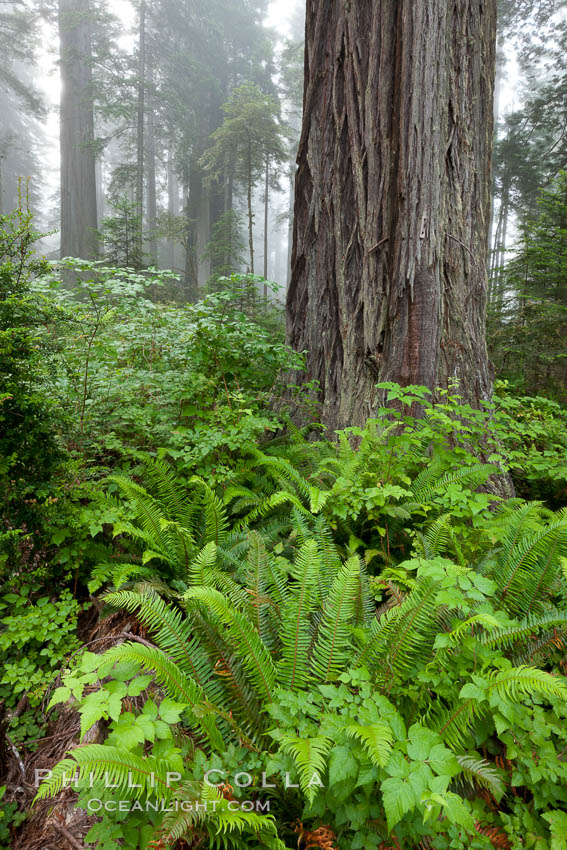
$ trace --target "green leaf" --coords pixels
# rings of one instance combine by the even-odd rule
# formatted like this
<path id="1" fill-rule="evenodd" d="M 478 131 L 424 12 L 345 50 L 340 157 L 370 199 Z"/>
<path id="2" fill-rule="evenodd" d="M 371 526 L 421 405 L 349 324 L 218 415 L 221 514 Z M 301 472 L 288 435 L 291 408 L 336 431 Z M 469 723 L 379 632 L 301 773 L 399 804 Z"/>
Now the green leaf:
<path id="1" fill-rule="evenodd" d="M 153 680 L 153 677 L 150 675 L 142 675 L 137 677 L 130 682 L 128 686 L 127 692 L 128 696 L 137 696 L 141 694 L 148 686 Z"/>
<path id="2" fill-rule="evenodd" d="M 159 716 L 166 724 L 174 724 L 178 722 L 183 712 L 186 708 L 183 704 L 176 702 L 170 698 L 166 698 L 159 704 Z"/>
<path id="3" fill-rule="evenodd" d="M 331 752 L 329 760 L 329 787 L 332 788 L 347 779 L 356 777 L 358 773 L 358 762 L 348 747 L 341 745 L 335 747 Z"/>
<path id="4" fill-rule="evenodd" d="M 563 811 L 558 810 L 542 814 L 542 818 L 550 824 L 551 836 L 550 850 L 567 850 L 567 813 Z"/>
<path id="5" fill-rule="evenodd" d="M 428 758 L 432 748 L 440 743 L 440 738 L 436 733 L 426 728 L 415 724 L 408 731 L 408 738 L 407 753 L 409 758 L 416 761 L 424 761 Z"/>
<path id="6" fill-rule="evenodd" d="M 407 780 L 393 777 L 384 780 L 381 785 L 383 803 L 387 819 L 388 829 L 390 832 L 403 817 L 408 812 L 414 808 L 418 802 L 414 790 Z"/>
<path id="7" fill-rule="evenodd" d="M 47 708 L 48 711 L 55 705 L 66 702 L 71 695 L 71 691 L 69 687 L 63 686 L 59 686 L 53 693 Z"/>
<path id="8" fill-rule="evenodd" d="M 379 723 L 368 726 L 364 726 L 357 724 L 350 724 L 347 728 L 347 733 L 361 741 L 373 764 L 380 767 L 386 767 L 389 760 L 392 747 L 393 736 L 391 728 L 387 724 Z"/>

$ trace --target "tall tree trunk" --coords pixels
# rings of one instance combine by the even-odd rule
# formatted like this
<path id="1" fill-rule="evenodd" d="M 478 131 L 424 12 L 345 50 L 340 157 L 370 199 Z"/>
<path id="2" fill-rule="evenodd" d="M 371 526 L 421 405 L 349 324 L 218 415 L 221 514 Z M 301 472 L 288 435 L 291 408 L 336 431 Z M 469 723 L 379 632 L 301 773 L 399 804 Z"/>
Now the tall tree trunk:
<path id="1" fill-rule="evenodd" d="M 283 256 L 282 252 L 283 240 L 282 234 L 279 229 L 274 235 L 274 267 L 275 271 L 273 272 L 274 280 L 279 283 L 284 280 L 286 280 L 287 272 L 287 266 L 283 268 Z M 278 292 L 277 298 L 281 301 L 281 296 Z"/>
<path id="2" fill-rule="evenodd" d="M 146 149 L 147 171 L 147 213 L 149 234 L 148 239 L 148 245 L 151 265 L 158 267 L 157 215 L 156 188 L 156 160 L 154 99 L 153 72 L 151 61 L 148 68 L 148 79 L 151 95 L 150 101 L 147 106 L 147 142 Z"/>
<path id="3" fill-rule="evenodd" d="M 101 229 L 105 214 L 104 203 L 104 165 L 102 156 L 97 156 L 95 163 L 96 187 L 97 213 L 97 226 L 99 230 Z"/>
<path id="4" fill-rule="evenodd" d="M 491 287 L 490 292 L 491 306 L 498 315 L 502 315 L 504 293 L 503 289 L 504 283 L 502 269 L 505 262 L 510 199 L 510 179 L 509 172 L 505 170 L 502 181 L 502 187 L 497 224 L 495 231 L 490 270 L 490 277 Z"/>
<path id="5" fill-rule="evenodd" d="M 195 251 L 198 273 L 198 284 L 199 288 L 204 288 L 208 282 L 211 272 L 211 264 L 210 259 L 203 256 L 205 250 L 211 239 L 211 202 L 210 193 L 208 187 L 201 186 L 200 201 L 197 211 L 196 221 L 195 244 Z"/>
<path id="6" fill-rule="evenodd" d="M 332 428 L 364 423 L 381 402 L 377 380 L 438 387 L 458 378 L 462 395 L 474 405 L 491 395 L 491 380 L 485 342 L 485 311 L 487 280 L 487 235 L 490 207 L 490 160 L 492 145 L 496 0 L 360 0 L 348 3 L 337 0 L 308 0 L 306 30 L 306 85 L 296 187 L 292 277 L 288 295 L 288 340 L 297 350 L 307 350 L 307 377 L 319 380 L 323 422 Z"/>
<path id="7" fill-rule="evenodd" d="M 289 288 L 291 279 L 292 261 L 293 238 L 294 220 L 294 199 L 296 164 L 294 160 L 291 164 L 289 178 L 289 206 L 288 213 L 289 217 L 288 222 L 288 251 L 286 277 L 286 292 Z"/>
<path id="8" fill-rule="evenodd" d="M 188 301 L 193 302 L 197 301 L 199 296 L 197 259 L 196 250 L 196 221 L 201 202 L 202 184 L 197 162 L 193 157 L 189 165 L 187 183 L 185 188 L 186 206 L 185 210 L 186 218 L 185 263 L 185 290 Z"/>
<path id="9" fill-rule="evenodd" d="M 264 205 L 264 278 L 263 293 L 265 301 L 267 301 L 268 293 L 267 281 L 268 279 L 268 236 L 269 214 L 269 159 L 266 155 L 265 172 L 265 182 Z"/>
<path id="10" fill-rule="evenodd" d="M 228 160 L 225 167 L 224 180 L 224 202 L 223 209 L 225 214 L 232 213 L 233 205 L 233 185 L 234 163 Z M 234 225 L 231 218 L 226 246 L 226 250 L 223 261 L 223 267 L 226 273 L 230 268 L 233 256 L 233 229 Z"/>
<path id="11" fill-rule="evenodd" d="M 139 19 L 138 86 L 137 109 L 137 147 L 136 170 L 136 214 L 138 221 L 138 232 L 137 236 L 138 246 L 138 263 L 142 262 L 143 251 L 144 175 L 144 134 L 145 112 L 145 70 L 146 60 L 145 37 L 146 15 L 146 0 L 140 0 Z"/>
<path id="12" fill-rule="evenodd" d="M 174 157 L 171 149 L 168 154 L 167 167 L 168 206 L 168 213 L 172 223 L 179 213 L 179 189 L 176 175 L 174 169 Z M 175 250 L 176 246 L 175 240 L 170 236 L 168 239 L 168 264 L 170 269 L 174 269 L 176 264 L 176 254 Z"/>
<path id="13" fill-rule="evenodd" d="M 497 41 L 495 65 L 494 104 L 493 108 L 494 122 L 494 142 L 496 143 L 498 139 L 498 123 L 500 118 L 501 98 L 504 78 L 505 74 L 506 56 L 504 52 L 505 42 L 503 35 L 500 34 Z M 491 206 L 488 241 L 489 248 L 488 259 L 489 277 L 491 277 L 492 271 L 494 231 L 495 207 L 496 194 L 495 175 L 493 175 L 491 186 Z"/>
<path id="14" fill-rule="evenodd" d="M 253 186 L 252 169 L 252 161 L 251 142 L 249 141 L 248 149 L 247 170 L 248 179 L 247 180 L 247 197 L 248 219 L 249 247 L 250 269 L 250 274 L 254 275 L 254 244 L 253 221 L 252 190 Z"/>
<path id="15" fill-rule="evenodd" d="M 61 177 L 61 233 L 60 250 L 61 256 L 73 256 L 92 260 L 97 254 L 97 189 L 95 164 L 90 11 L 89 0 L 60 0 L 58 18 L 61 62 L 60 135 Z"/>

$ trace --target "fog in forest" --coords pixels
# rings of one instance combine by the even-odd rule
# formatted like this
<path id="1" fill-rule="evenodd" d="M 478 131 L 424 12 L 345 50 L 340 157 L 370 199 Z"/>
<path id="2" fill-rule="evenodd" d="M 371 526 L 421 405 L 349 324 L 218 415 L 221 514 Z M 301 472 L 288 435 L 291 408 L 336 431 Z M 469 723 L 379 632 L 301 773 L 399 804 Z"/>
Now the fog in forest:
<path id="1" fill-rule="evenodd" d="M 0 850 L 293 850 L 567 850 L 567 0 L 0 0 Z"/>
<path id="2" fill-rule="evenodd" d="M 302 96 L 304 3 L 270 2 L 207 2 L 188 5 L 180 0 L 150 0 L 87 4 L 81 0 L 63 0 L 59 3 L 1 3 L 0 31 L 4 49 L 4 68 L 0 81 L 3 110 L 0 134 L 1 200 L 3 211 L 18 207 L 20 193 L 27 194 L 37 228 L 46 234 L 42 245 L 50 258 L 67 255 L 106 259 L 117 265 L 174 269 L 193 294 L 223 273 L 252 271 L 279 284 L 284 291 L 289 275 L 292 193 Z M 249 151 L 238 138 L 242 126 L 250 129 Z"/>
<path id="3" fill-rule="evenodd" d="M 48 257 L 68 255 L 105 259 L 115 264 L 175 269 L 192 297 L 222 273 L 254 271 L 285 288 L 290 274 L 295 159 L 300 129 L 303 81 L 304 2 L 207 2 L 187 4 L 180 0 L 142 0 L 33 2 L 0 3 L 0 37 L 4 51 L 0 85 L 2 120 L 0 128 L 0 207 L 4 212 L 16 208 L 23 192 L 29 200 Z M 518 212 L 535 203 L 537 191 L 564 164 L 560 114 L 548 107 L 561 79 L 565 37 L 563 9 L 550 16 L 547 4 L 500 3 L 495 99 L 497 124 L 490 268 L 495 279 L 517 234 Z M 243 145 L 242 126 L 251 128 L 250 150 Z"/>

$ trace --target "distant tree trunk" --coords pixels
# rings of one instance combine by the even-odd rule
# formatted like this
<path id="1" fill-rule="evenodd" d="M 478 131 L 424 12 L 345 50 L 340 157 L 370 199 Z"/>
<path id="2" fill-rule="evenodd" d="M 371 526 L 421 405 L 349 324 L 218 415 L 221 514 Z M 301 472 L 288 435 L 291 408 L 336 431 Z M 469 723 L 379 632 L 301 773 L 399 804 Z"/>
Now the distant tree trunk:
<path id="1" fill-rule="evenodd" d="M 223 208 L 225 214 L 232 212 L 233 206 L 233 185 L 234 163 L 228 160 L 225 167 L 224 180 L 224 204 Z M 233 224 L 231 220 L 225 254 L 223 261 L 223 265 L 225 269 L 229 269 L 232 261 L 233 251 L 232 239 L 233 233 Z"/>
<path id="2" fill-rule="evenodd" d="M 264 212 L 264 281 L 263 292 L 264 298 L 267 302 L 268 290 L 267 284 L 266 282 L 268 278 L 268 236 L 269 214 L 269 159 L 266 155 L 265 174 Z"/>
<path id="3" fill-rule="evenodd" d="M 233 205 L 233 183 L 234 163 L 228 161 L 225 166 L 223 185 L 224 193 L 224 204 L 223 209 L 224 213 L 232 211 Z"/>
<path id="4" fill-rule="evenodd" d="M 322 421 L 332 428 L 363 424 L 382 401 L 377 380 L 438 387 L 458 378 L 463 397 L 475 405 L 492 394 L 485 340 L 485 311 L 487 280 L 487 236 L 490 208 L 490 161 L 492 145 L 496 0 L 357 0 L 308 0 L 304 115 L 296 182 L 292 277 L 288 295 L 288 340 L 296 350 L 307 350 L 307 376 L 320 382 Z"/>
<path id="5" fill-rule="evenodd" d="M 152 96 L 147 111 L 147 148 L 146 152 L 147 166 L 147 212 L 149 236 L 148 243 L 150 258 L 150 264 L 157 267 L 158 263 L 157 218 L 156 185 L 156 161 L 155 128 L 154 99 Z M 153 69 L 150 63 L 148 70 L 148 80 L 153 93 Z"/>
<path id="6" fill-rule="evenodd" d="M 288 252 L 287 263 L 286 286 L 286 292 L 289 287 L 291 279 L 293 239 L 294 219 L 294 202 L 295 174 L 296 168 L 294 159 L 291 165 L 289 179 L 289 183 L 288 236 Z"/>
<path id="7" fill-rule="evenodd" d="M 247 174 L 248 178 L 247 183 L 247 197 L 248 219 L 249 250 L 250 264 L 250 274 L 254 275 L 254 244 L 253 221 L 252 191 L 253 187 L 252 168 L 252 159 L 251 142 L 249 139 L 247 165 Z"/>
<path id="8" fill-rule="evenodd" d="M 61 61 L 60 140 L 61 170 L 61 231 L 60 250 L 61 256 L 72 256 L 93 260 L 97 255 L 97 190 L 94 141 L 90 8 L 88 0 L 60 0 L 58 17 Z"/>
<path id="9" fill-rule="evenodd" d="M 510 176 L 508 170 L 504 170 L 497 224 L 494 235 L 494 240 L 490 270 L 491 289 L 490 293 L 491 305 L 497 314 L 501 315 L 503 307 L 503 279 L 502 268 L 505 262 L 510 199 Z"/>
<path id="10" fill-rule="evenodd" d="M 282 250 L 283 239 L 280 230 L 274 234 L 275 249 L 274 250 L 274 264 L 275 272 L 273 272 L 274 280 L 278 283 L 286 279 L 287 272 L 287 268 L 282 266 L 283 263 Z M 282 299 L 281 296 L 278 292 L 278 300 Z"/>
<path id="11" fill-rule="evenodd" d="M 144 175 L 144 134 L 145 112 L 145 76 L 146 54 L 145 45 L 146 5 L 145 0 L 140 0 L 139 21 L 138 85 L 137 112 L 137 148 L 136 171 L 136 214 L 138 221 L 138 260 L 140 264 L 143 252 Z"/>
<path id="12" fill-rule="evenodd" d="M 211 273 L 211 266 L 210 259 L 203 256 L 205 249 L 210 241 L 211 237 L 211 202 L 209 190 L 201 185 L 200 202 L 197 211 L 196 221 L 195 248 L 196 260 L 198 267 L 198 285 L 201 289 L 206 285 Z"/>
<path id="13" fill-rule="evenodd" d="M 104 178 L 103 161 L 102 156 L 97 156 L 95 163 L 96 185 L 97 215 L 97 226 L 100 231 L 105 214 L 104 205 Z"/>
<path id="14" fill-rule="evenodd" d="M 198 275 L 196 253 L 195 225 L 200 203 L 202 185 L 196 162 L 192 160 L 190 164 L 187 184 L 185 188 L 186 206 L 185 210 L 186 218 L 185 261 L 185 288 L 188 301 L 193 302 L 198 301 Z"/>
<path id="15" fill-rule="evenodd" d="M 168 213 L 172 222 L 179 213 L 178 205 L 179 197 L 179 189 L 176 176 L 174 169 L 174 158 L 171 149 L 168 154 L 167 167 L 168 203 Z M 171 269 L 175 268 L 175 250 L 176 246 L 175 241 L 171 236 L 168 239 L 168 264 Z"/>
<path id="16" fill-rule="evenodd" d="M 495 63 L 494 104 L 493 110 L 494 120 L 494 141 L 497 142 L 498 132 L 498 124 L 500 116 L 500 108 L 503 83 L 505 72 L 506 57 L 504 52 L 505 40 L 501 33 L 497 40 Z M 488 258 L 489 278 L 492 274 L 494 229 L 496 191 L 494 174 L 491 185 L 491 206 L 488 241 L 489 249 Z"/>

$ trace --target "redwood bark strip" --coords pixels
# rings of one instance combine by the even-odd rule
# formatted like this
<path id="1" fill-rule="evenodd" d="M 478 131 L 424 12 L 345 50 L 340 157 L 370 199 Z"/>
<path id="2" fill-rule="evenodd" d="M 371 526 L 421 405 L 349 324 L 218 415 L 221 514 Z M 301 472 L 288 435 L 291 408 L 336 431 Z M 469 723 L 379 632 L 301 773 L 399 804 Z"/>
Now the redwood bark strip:
<path id="1" fill-rule="evenodd" d="M 426 385 L 433 389 L 457 377 L 464 396 L 475 405 L 490 396 L 491 384 L 485 341 L 486 263 L 490 197 L 490 165 L 493 119 L 492 109 L 496 22 L 496 0 L 307 0 L 305 106 L 296 182 L 292 275 L 288 295 L 288 340 L 295 349 L 307 351 L 307 375 L 320 381 L 323 422 L 333 428 L 362 423 L 374 413 L 381 400 L 375 385 L 379 379 Z"/>

